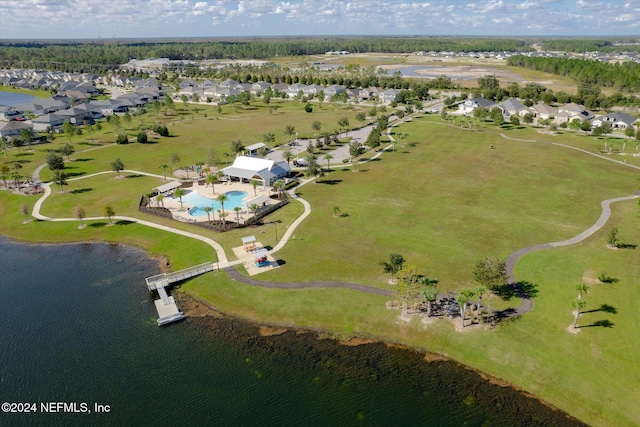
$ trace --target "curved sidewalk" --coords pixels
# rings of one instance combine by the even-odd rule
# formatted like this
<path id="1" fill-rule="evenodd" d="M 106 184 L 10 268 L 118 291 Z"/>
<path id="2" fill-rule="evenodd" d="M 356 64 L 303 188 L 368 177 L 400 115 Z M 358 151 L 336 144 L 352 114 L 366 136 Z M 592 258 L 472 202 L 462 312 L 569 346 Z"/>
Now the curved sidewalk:
<path id="1" fill-rule="evenodd" d="M 590 227 L 575 237 L 566 240 L 529 246 L 518 250 L 510 255 L 507 259 L 505 263 L 508 284 L 512 286 L 517 294 L 522 300 L 521 305 L 515 309 L 515 315 L 520 315 L 529 312 L 533 307 L 533 301 L 518 284 L 515 278 L 514 269 L 516 262 L 522 257 L 532 252 L 539 250 L 571 245 L 579 243 L 585 240 L 603 227 L 608 220 L 611 214 L 611 203 L 635 199 L 640 197 L 640 191 L 639 191 L 630 196 L 619 197 L 605 200 L 601 202 L 602 212 L 597 221 Z"/>

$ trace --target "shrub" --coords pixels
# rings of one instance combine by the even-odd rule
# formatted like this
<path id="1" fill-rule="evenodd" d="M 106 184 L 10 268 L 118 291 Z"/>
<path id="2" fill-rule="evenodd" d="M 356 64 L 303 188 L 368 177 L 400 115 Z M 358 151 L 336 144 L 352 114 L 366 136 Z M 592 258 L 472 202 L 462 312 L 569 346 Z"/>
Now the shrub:
<path id="1" fill-rule="evenodd" d="M 143 144 L 148 142 L 148 138 L 145 132 L 139 132 L 137 135 L 137 142 Z"/>
<path id="2" fill-rule="evenodd" d="M 117 144 L 128 144 L 129 142 L 128 137 L 127 135 L 123 133 L 119 133 L 117 136 L 116 141 Z"/>

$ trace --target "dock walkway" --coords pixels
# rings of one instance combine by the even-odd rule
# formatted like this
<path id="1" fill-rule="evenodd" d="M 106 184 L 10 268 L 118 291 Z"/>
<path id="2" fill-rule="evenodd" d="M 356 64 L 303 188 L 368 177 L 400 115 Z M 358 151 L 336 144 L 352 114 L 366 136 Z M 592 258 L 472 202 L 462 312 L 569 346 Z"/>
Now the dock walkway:
<path id="1" fill-rule="evenodd" d="M 158 325 L 160 326 L 180 320 L 184 318 L 184 313 L 180 311 L 175 301 L 174 297 L 167 294 L 166 288 L 172 284 L 214 270 L 214 263 L 209 262 L 175 272 L 146 277 L 147 286 L 150 291 L 157 290 L 160 299 L 154 301 L 159 318 L 157 320 Z"/>

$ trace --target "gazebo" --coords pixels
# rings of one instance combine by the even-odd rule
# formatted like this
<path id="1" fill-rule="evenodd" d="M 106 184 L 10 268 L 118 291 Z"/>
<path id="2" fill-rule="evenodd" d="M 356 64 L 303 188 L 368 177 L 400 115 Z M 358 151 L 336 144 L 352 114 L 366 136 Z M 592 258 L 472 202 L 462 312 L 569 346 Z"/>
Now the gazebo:
<path id="1" fill-rule="evenodd" d="M 268 259 L 268 250 L 263 248 L 261 248 L 254 251 L 254 265 L 258 267 L 261 267 L 268 266 L 270 263 Z"/>
<path id="2" fill-rule="evenodd" d="M 251 236 L 242 237 L 242 239 L 243 247 L 246 252 L 250 252 L 256 249 L 256 240 L 255 236 L 251 235 Z"/>
<path id="3" fill-rule="evenodd" d="M 153 189 L 159 193 L 157 194 L 165 194 L 170 192 L 178 188 L 182 185 L 181 182 L 177 181 L 174 181 L 167 183 L 157 187 Z"/>

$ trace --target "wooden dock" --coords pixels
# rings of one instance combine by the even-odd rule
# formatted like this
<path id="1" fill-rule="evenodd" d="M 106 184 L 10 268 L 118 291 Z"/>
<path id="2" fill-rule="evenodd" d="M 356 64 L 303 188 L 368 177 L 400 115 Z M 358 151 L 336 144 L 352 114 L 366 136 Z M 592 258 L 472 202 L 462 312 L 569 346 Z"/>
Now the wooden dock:
<path id="1" fill-rule="evenodd" d="M 160 299 L 154 301 L 159 318 L 157 320 L 158 325 L 160 326 L 180 320 L 186 316 L 179 310 L 174 298 L 168 295 L 166 289 L 170 285 L 207 272 L 214 270 L 214 263 L 205 263 L 175 272 L 161 274 L 145 278 L 147 286 L 150 291 L 157 290 Z"/>

